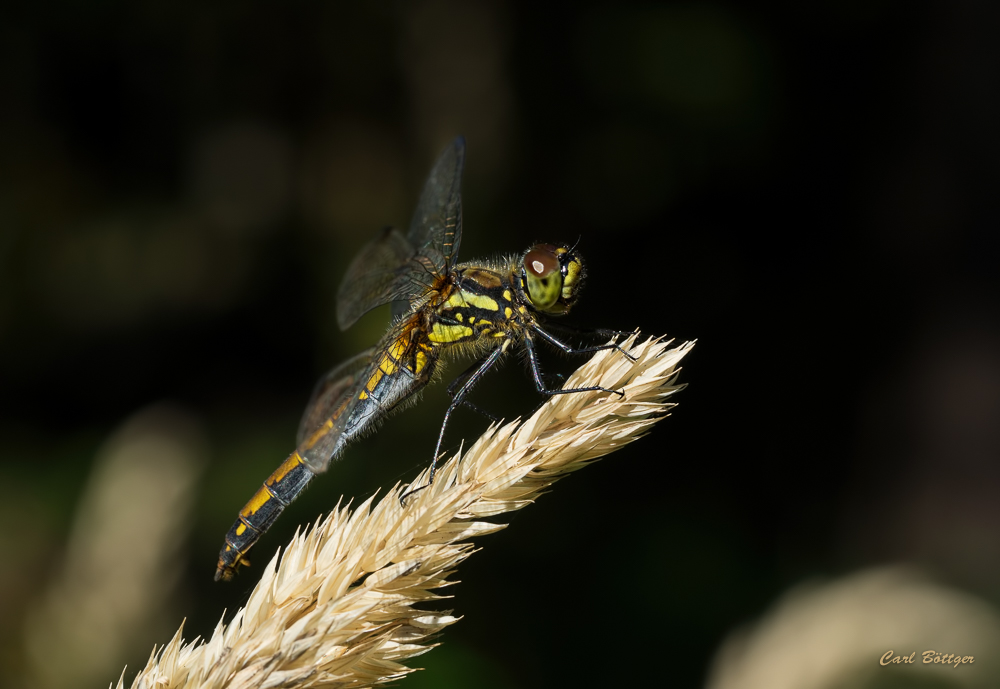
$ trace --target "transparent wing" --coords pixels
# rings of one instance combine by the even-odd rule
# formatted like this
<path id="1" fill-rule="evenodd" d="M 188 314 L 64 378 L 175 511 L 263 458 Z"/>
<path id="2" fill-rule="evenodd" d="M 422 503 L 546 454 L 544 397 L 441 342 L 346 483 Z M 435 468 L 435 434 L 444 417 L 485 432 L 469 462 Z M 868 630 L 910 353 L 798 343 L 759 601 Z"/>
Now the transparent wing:
<path id="1" fill-rule="evenodd" d="M 425 268 L 432 268 L 439 274 L 446 274 L 452 265 L 453 257 L 457 256 L 462 232 L 461 178 L 464 165 L 465 141 L 463 137 L 457 137 L 439 156 L 425 184 L 406 237 L 417 250 L 417 256 L 428 259 Z"/>
<path id="2" fill-rule="evenodd" d="M 300 424 L 295 445 L 300 446 L 303 441 L 317 430 L 337 411 L 338 407 L 352 396 L 362 375 L 372 360 L 376 348 L 370 348 L 335 367 L 317 382 Z"/>
<path id="3" fill-rule="evenodd" d="M 339 289 L 337 304 L 338 326 L 346 330 L 372 308 L 393 301 L 393 317 L 405 314 L 411 301 L 431 285 L 435 276 L 446 274 L 459 247 L 462 229 L 461 184 L 465 145 L 464 138 L 459 137 L 440 154 L 425 184 L 406 238 L 396 229 L 386 229 L 360 252 L 352 262 Z"/>
<path id="4" fill-rule="evenodd" d="M 406 277 L 413 271 L 410 262 L 416 252 L 413 246 L 396 228 L 385 228 L 377 238 L 365 246 L 352 261 L 338 290 L 337 307 L 338 326 L 344 331 L 371 309 L 393 300 L 408 300 L 420 287 Z"/>
<path id="5" fill-rule="evenodd" d="M 427 385 L 433 374 L 437 359 L 435 351 L 428 352 L 422 369 L 415 374 L 407 366 L 413 364 L 415 351 L 419 346 L 413 339 L 411 331 L 420 324 L 418 317 L 394 324 L 375 346 L 334 369 L 320 381 L 301 425 L 297 452 L 314 473 L 322 473 L 336 460 L 351 441 L 371 429 L 407 399 Z"/>
<path id="6" fill-rule="evenodd" d="M 394 323 L 409 314 L 411 310 L 411 302 L 407 300 L 396 300 L 392 302 L 391 313 L 391 318 Z"/>

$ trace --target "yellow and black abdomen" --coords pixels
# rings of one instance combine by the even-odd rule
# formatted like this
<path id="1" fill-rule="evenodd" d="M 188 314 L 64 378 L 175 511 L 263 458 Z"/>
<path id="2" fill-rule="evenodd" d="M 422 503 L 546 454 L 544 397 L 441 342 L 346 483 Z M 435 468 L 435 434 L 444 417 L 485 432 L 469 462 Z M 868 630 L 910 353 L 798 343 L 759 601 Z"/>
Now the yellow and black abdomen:
<path id="1" fill-rule="evenodd" d="M 296 451 L 265 481 L 243 508 L 228 533 L 217 566 L 216 579 L 230 579 L 238 566 L 245 563 L 245 554 L 291 502 L 297 497 L 316 474 L 324 472 L 342 453 L 348 443 L 368 430 L 400 403 L 429 382 L 437 359 L 437 353 L 432 346 L 415 340 L 415 321 L 392 331 L 374 351 L 371 362 L 356 378 L 324 423 L 303 439 Z"/>
<path id="2" fill-rule="evenodd" d="M 230 579 L 238 566 L 245 563 L 244 555 L 273 523 L 292 500 L 296 498 L 315 475 L 303 461 L 297 450 L 273 472 L 241 510 L 236 521 L 227 533 L 217 567 L 215 580 Z"/>

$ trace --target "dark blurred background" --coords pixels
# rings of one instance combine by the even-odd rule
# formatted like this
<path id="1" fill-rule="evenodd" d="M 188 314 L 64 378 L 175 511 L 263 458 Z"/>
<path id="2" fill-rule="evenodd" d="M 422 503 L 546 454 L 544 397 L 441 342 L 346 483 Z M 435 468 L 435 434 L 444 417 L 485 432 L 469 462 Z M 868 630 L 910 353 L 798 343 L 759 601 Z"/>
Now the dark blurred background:
<path id="1" fill-rule="evenodd" d="M 7 7 L 0 28 L 0 504 L 0 675 L 23 682 L 37 672 L 39 649 L 25 651 L 25 633 L 64 565 L 86 485 L 117 429 L 150 405 L 170 404 L 204 459 L 191 486 L 164 615 L 131 636 L 100 682 L 131 676 L 186 616 L 185 637 L 209 634 L 224 610 L 236 610 L 274 550 L 343 495 L 362 497 L 412 476 L 428 462 L 446 401 L 442 384 L 349 453 L 296 503 L 256 548 L 255 568 L 228 586 L 211 582 L 218 550 L 239 507 L 293 448 L 296 425 L 315 379 L 340 360 L 374 343 L 387 323 L 384 309 L 342 334 L 335 323 L 335 290 L 351 256 L 383 225 L 405 226 L 435 154 L 458 133 L 467 136 L 463 259 L 518 253 L 535 240 L 579 242 L 590 273 L 574 323 L 699 340 L 684 367 L 680 406 L 649 437 L 562 482 L 462 566 L 448 606 L 463 616 L 405 685 L 526 687 L 646 684 L 699 687 L 721 639 L 798 582 L 886 563 L 918 564 L 960 590 L 1000 603 L 1000 344 L 996 164 L 1000 149 L 1000 6 L 985 2 L 585 2 L 570 10 L 523 2 L 238 3 L 63 2 Z M 516 360 L 476 389 L 475 401 L 510 418 L 528 413 L 541 401 Z M 462 413 L 449 442 L 475 438 L 486 423 Z M 578 363 L 546 352 L 549 370 L 568 372 Z"/>

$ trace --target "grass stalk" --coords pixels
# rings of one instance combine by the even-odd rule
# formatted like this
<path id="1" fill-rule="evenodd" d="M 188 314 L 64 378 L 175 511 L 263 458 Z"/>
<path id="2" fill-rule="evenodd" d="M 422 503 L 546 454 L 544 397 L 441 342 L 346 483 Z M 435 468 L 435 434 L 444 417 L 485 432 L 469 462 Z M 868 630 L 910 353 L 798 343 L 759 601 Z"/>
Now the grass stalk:
<path id="1" fill-rule="evenodd" d="M 395 681 L 413 671 L 401 663 L 433 648 L 432 637 L 457 620 L 453 615 L 417 607 L 445 598 L 439 591 L 450 583 L 449 576 L 474 550 L 472 540 L 505 527 L 482 519 L 527 507 L 561 477 L 640 438 L 675 405 L 666 400 L 683 386 L 676 383 L 678 364 L 694 344 L 670 348 L 669 343 L 652 338 L 636 345 L 637 334 L 622 344 L 637 359 L 634 363 L 614 350 L 600 351 L 568 378 L 566 387 L 597 385 L 625 392 L 624 397 L 600 392 L 553 396 L 528 419 L 491 427 L 466 451 L 457 453 L 441 465 L 433 485 L 399 504 L 406 486 L 397 485 L 377 502 L 373 496 L 353 509 L 342 505 L 294 537 L 280 558 L 277 554 L 265 568 L 247 603 L 227 625 L 220 621 L 208 640 L 183 641 L 183 623 L 169 643 L 153 653 L 130 686 L 145 689 L 226 687 L 231 689 L 313 687 L 364 687 Z M 415 486 L 426 483 L 426 471 L 416 479 Z M 116 687 L 123 689 L 124 672 Z"/>

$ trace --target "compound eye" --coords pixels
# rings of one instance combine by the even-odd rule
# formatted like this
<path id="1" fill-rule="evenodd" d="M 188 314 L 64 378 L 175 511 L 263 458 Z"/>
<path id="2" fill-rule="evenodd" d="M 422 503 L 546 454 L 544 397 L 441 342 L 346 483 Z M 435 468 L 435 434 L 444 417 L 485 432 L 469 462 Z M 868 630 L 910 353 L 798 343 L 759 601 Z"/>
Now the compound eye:
<path id="1" fill-rule="evenodd" d="M 563 281 L 560 263 L 557 256 L 557 247 L 544 244 L 532 247 L 525 255 L 523 261 L 527 286 L 528 296 L 534 307 L 542 311 L 549 311 L 556 307 L 562 291 Z"/>
<path id="2" fill-rule="evenodd" d="M 527 252 L 523 260 L 525 268 L 530 275 L 539 278 L 546 278 L 554 272 L 560 269 L 559 262 L 555 254 L 556 247 L 549 245 L 537 245 Z"/>

